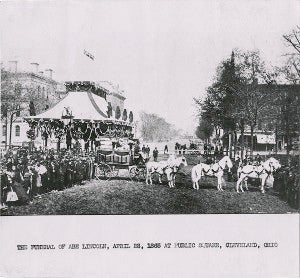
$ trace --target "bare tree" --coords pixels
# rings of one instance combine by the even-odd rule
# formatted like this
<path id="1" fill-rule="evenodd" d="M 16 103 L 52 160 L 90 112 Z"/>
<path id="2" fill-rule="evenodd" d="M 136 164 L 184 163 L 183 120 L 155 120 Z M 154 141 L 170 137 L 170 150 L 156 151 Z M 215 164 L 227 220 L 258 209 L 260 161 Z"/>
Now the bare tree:
<path id="1" fill-rule="evenodd" d="M 291 31 L 291 33 L 283 35 L 283 37 L 289 46 L 293 48 L 294 52 L 298 53 L 299 56 L 300 54 L 300 28 L 298 25 L 296 28 Z"/>
<path id="2" fill-rule="evenodd" d="M 284 76 L 286 80 L 294 84 L 299 84 L 300 82 L 300 27 L 298 26 L 294 29 L 288 34 L 283 35 L 284 40 L 287 46 L 291 51 L 285 54 L 287 58 L 285 64 L 280 68 L 278 68 L 279 72 L 281 72 Z"/>
<path id="3" fill-rule="evenodd" d="M 143 112 L 141 112 L 140 115 L 140 131 L 143 138 L 148 141 L 164 141 L 175 137 L 178 133 L 174 127 L 163 118 L 155 114 Z"/>

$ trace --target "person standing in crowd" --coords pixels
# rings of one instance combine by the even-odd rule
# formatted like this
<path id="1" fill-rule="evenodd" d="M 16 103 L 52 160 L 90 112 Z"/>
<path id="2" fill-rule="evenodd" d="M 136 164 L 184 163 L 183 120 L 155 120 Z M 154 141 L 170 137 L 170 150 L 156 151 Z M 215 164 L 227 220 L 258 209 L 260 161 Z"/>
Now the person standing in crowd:
<path id="1" fill-rule="evenodd" d="M 72 141 L 72 137 L 71 130 L 67 130 L 66 135 L 66 141 L 67 149 L 71 149 Z"/>
<path id="2" fill-rule="evenodd" d="M 7 196 L 10 190 L 10 185 L 8 175 L 8 166 L 6 166 L 6 170 L 4 169 L 2 163 L 1 165 L 1 199 L 0 208 L 6 208 L 7 206 Z"/>
<path id="3" fill-rule="evenodd" d="M 150 149 L 149 145 L 147 145 L 145 151 L 146 149 L 146 153 L 148 159 L 150 156 Z"/>
<path id="4" fill-rule="evenodd" d="M 67 159 L 66 176 L 66 180 L 65 187 L 68 188 L 72 186 L 73 184 L 74 165 L 73 164 L 70 157 Z"/>
<path id="5" fill-rule="evenodd" d="M 132 152 L 134 143 L 131 141 L 127 144 L 129 145 L 130 154 L 133 155 L 133 153 Z"/>
<path id="6" fill-rule="evenodd" d="M 27 194 L 28 194 L 30 200 L 32 200 L 33 196 L 32 188 L 33 184 L 33 177 L 32 166 L 30 165 L 28 165 L 24 172 L 24 189 L 25 189 Z"/>
<path id="7" fill-rule="evenodd" d="M 169 146 L 165 145 L 164 150 L 164 154 L 167 154 L 168 152 L 168 147 Z"/>
<path id="8" fill-rule="evenodd" d="M 22 165 L 20 164 L 18 164 L 15 169 L 15 171 L 11 186 L 13 190 L 16 194 L 18 198 L 18 204 L 26 204 L 30 201 L 29 196 L 26 191 L 24 187 L 24 178 L 22 174 Z"/>
<path id="9" fill-rule="evenodd" d="M 146 154 L 144 153 L 146 153 L 146 148 L 144 144 L 142 147 L 142 153 Z"/>
<path id="10" fill-rule="evenodd" d="M 153 151 L 153 157 L 155 162 L 157 162 L 158 155 L 158 151 L 156 146 L 155 149 Z"/>
<path id="11" fill-rule="evenodd" d="M 134 155 L 138 155 L 138 154 L 140 151 L 140 147 L 139 142 L 136 142 L 135 146 L 134 147 Z"/>
<path id="12" fill-rule="evenodd" d="M 45 176 L 47 172 L 47 170 L 45 166 L 43 165 L 38 161 L 35 167 L 36 177 L 36 184 L 37 194 L 40 195 L 43 191 L 43 182 L 45 182 Z"/>
<path id="13" fill-rule="evenodd" d="M 49 185 L 48 189 L 51 191 L 52 190 L 57 190 L 58 188 L 59 181 L 58 176 L 58 165 L 57 161 L 54 160 L 54 158 L 51 158 L 50 161 L 50 163 L 48 163 L 48 171 Z"/>

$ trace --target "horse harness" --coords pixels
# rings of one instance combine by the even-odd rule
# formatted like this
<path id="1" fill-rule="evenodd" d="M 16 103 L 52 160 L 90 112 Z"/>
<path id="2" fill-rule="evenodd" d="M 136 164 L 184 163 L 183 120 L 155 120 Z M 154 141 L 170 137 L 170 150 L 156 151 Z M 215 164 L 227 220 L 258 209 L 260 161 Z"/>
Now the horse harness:
<path id="1" fill-rule="evenodd" d="M 222 171 L 223 170 L 226 168 L 223 168 L 218 162 L 218 166 L 217 170 L 214 170 L 213 167 L 214 164 L 211 164 L 209 169 L 206 171 L 205 171 L 203 167 L 202 170 L 204 173 L 205 174 L 206 174 L 210 171 L 212 171 L 213 174 L 215 174 L 219 171 L 220 167 Z"/>
<path id="2" fill-rule="evenodd" d="M 172 170 L 172 172 L 177 172 L 179 168 L 178 166 L 172 166 L 168 165 L 164 167 L 158 167 L 160 166 L 153 167 L 154 171 L 154 172 L 159 173 L 158 169 L 159 170 L 160 168 L 163 172 L 164 171 L 168 168 L 171 168 Z"/>
<path id="3" fill-rule="evenodd" d="M 265 172 L 269 175 L 268 176 L 272 175 L 275 169 L 275 167 L 270 163 L 269 165 L 272 170 L 270 171 L 269 171 L 263 168 L 261 171 L 254 170 L 256 169 L 253 166 L 253 170 L 247 173 L 242 171 L 241 174 L 246 174 L 248 175 L 252 173 L 257 173 L 255 174 L 259 177 L 263 172 Z"/>

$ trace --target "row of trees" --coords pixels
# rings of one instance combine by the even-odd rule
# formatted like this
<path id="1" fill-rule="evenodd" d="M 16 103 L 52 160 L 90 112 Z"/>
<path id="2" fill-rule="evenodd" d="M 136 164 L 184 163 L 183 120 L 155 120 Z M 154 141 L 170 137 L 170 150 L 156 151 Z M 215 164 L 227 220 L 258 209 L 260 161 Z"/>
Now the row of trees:
<path id="1" fill-rule="evenodd" d="M 194 99 L 196 105 L 199 113 L 199 125 L 196 131 L 197 136 L 206 141 L 212 134 L 215 129 L 217 133 L 220 129 L 224 130 L 226 136 L 224 138 L 230 153 L 233 145 L 237 145 L 236 132 L 240 130 L 241 136 L 241 140 L 240 144 L 242 155 L 244 151 L 244 132 L 246 127 L 250 127 L 251 136 L 250 149 L 252 155 L 254 142 L 254 131 L 260 121 L 269 124 L 266 126 L 273 128 L 276 134 L 281 130 L 286 137 L 287 143 L 287 151 L 289 152 L 291 148 L 291 138 L 296 135 L 299 128 L 298 124 L 295 126 L 299 119 L 299 109 L 297 109 L 297 98 L 290 94 L 280 91 L 280 85 L 282 82 L 292 84 L 299 84 L 300 78 L 300 29 L 298 26 L 292 33 L 283 36 L 288 45 L 294 50 L 286 54 L 286 64 L 282 67 L 276 67 L 268 68 L 262 59 L 258 50 L 250 51 L 233 50 L 231 56 L 227 59 L 223 60 L 218 67 L 214 81 L 207 89 L 205 99 Z"/>
<path id="2" fill-rule="evenodd" d="M 163 118 L 155 114 L 143 112 L 141 112 L 139 116 L 139 130 L 143 139 L 147 141 L 165 141 L 175 137 L 178 135 L 178 131 L 169 123 Z"/>

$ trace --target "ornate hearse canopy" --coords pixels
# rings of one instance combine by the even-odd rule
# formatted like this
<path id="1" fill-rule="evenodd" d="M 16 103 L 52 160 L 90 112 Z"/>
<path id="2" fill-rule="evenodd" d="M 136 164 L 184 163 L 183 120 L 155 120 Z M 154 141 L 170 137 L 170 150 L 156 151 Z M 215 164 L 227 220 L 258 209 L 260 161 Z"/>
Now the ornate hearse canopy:
<path id="1" fill-rule="evenodd" d="M 104 89 L 96 86 L 94 82 L 85 81 L 83 82 L 75 81 L 77 82 L 66 82 L 67 95 L 58 103 L 53 107 L 36 116 L 25 117 L 24 119 L 28 122 L 31 128 L 31 134 L 36 128 L 51 136 L 52 132 L 57 137 L 62 136 L 71 129 L 73 132 L 82 133 L 82 130 L 95 130 L 92 132 L 98 136 L 107 135 L 111 137 L 132 137 L 132 116 L 125 119 L 117 119 L 112 116 L 106 100 L 106 93 Z"/>

